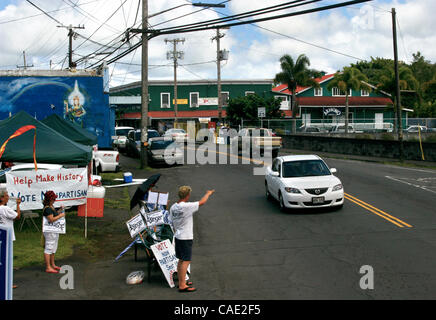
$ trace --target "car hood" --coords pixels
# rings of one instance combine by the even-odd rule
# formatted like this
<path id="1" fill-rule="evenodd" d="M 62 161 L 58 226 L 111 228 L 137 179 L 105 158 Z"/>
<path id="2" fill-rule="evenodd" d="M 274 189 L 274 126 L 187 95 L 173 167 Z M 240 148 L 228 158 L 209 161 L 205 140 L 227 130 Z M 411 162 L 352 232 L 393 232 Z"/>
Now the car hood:
<path id="1" fill-rule="evenodd" d="M 314 188 L 325 188 L 334 186 L 341 183 L 341 182 L 336 176 L 332 175 L 326 176 L 312 176 L 308 177 L 288 178 L 281 178 L 286 187 L 292 187 L 301 189 Z"/>

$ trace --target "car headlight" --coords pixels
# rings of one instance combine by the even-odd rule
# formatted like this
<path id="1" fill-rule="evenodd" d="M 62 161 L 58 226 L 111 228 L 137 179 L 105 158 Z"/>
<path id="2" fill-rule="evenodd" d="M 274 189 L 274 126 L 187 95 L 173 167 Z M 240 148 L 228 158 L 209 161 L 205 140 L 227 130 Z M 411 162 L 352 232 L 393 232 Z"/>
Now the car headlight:
<path id="1" fill-rule="evenodd" d="M 291 193 L 301 193 L 299 189 L 289 187 L 285 187 L 287 188 L 284 188 L 286 192 Z"/>
<path id="2" fill-rule="evenodd" d="M 344 189 L 343 188 L 342 184 L 337 184 L 339 185 L 335 185 L 332 190 L 332 191 L 336 191 Z"/>

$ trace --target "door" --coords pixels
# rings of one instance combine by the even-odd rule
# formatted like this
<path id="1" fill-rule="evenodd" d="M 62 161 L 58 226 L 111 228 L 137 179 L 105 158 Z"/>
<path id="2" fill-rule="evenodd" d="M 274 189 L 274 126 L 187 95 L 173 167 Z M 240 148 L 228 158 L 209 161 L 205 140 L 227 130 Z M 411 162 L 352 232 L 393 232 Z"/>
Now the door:
<path id="1" fill-rule="evenodd" d="M 309 127 L 311 123 L 311 114 L 305 113 L 303 114 L 302 115 L 302 119 L 303 125 L 304 123 L 306 127 Z"/>
<path id="2" fill-rule="evenodd" d="M 383 113 L 375 113 L 375 129 L 381 129 L 379 130 L 383 129 Z"/>

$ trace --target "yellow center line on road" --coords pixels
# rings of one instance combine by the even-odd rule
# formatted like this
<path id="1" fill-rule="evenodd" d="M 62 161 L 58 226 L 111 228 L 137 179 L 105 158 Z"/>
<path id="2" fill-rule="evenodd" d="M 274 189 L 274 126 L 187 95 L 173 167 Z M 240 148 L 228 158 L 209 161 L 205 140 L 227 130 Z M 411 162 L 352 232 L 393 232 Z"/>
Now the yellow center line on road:
<path id="1" fill-rule="evenodd" d="M 413 227 L 409 224 L 383 211 L 347 193 L 344 193 L 344 198 L 375 214 L 401 228 L 406 227 L 411 228 Z M 254 164 L 258 164 L 271 165 L 271 163 L 267 162 L 236 155 L 226 152 L 221 152 L 216 150 L 210 149 L 204 149 L 218 154 L 228 155 L 228 156 L 248 161 Z M 198 149 L 193 149 L 186 146 L 185 149 L 195 151 Z"/>
<path id="2" fill-rule="evenodd" d="M 375 214 L 392 223 L 396 225 L 401 228 L 406 227 L 412 228 L 413 227 L 409 224 L 383 211 L 347 193 L 344 193 L 344 197 L 348 200 Z"/>

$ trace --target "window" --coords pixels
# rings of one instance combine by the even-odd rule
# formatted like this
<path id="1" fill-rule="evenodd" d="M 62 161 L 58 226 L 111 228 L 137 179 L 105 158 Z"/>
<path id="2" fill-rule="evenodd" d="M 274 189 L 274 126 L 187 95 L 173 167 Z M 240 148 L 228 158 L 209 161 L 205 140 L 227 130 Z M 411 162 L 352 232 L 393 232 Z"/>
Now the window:
<path id="1" fill-rule="evenodd" d="M 254 95 L 255 95 L 255 92 L 253 91 L 246 91 L 245 94 L 245 96 Z"/>
<path id="2" fill-rule="evenodd" d="M 362 89 L 361 92 L 361 96 L 369 96 L 369 91 Z"/>
<path id="3" fill-rule="evenodd" d="M 346 95 L 344 91 L 341 91 L 338 87 L 334 87 L 332 90 L 332 95 L 335 96 L 344 96 Z M 353 90 L 349 89 L 349 94 L 347 95 L 352 96 L 352 91 Z"/>
<path id="4" fill-rule="evenodd" d="M 222 90 L 221 94 L 222 104 L 223 106 L 227 106 L 229 101 L 229 92 L 223 92 Z"/>
<path id="5" fill-rule="evenodd" d="M 170 93 L 161 93 L 161 108 L 170 108 Z"/>
<path id="6" fill-rule="evenodd" d="M 197 92 L 191 92 L 190 95 L 190 106 L 191 108 L 198 107 L 199 107 L 199 93 Z"/>
<path id="7" fill-rule="evenodd" d="M 321 96 L 323 95 L 323 91 L 322 87 L 318 88 L 314 88 L 314 96 Z"/>

